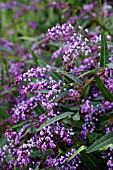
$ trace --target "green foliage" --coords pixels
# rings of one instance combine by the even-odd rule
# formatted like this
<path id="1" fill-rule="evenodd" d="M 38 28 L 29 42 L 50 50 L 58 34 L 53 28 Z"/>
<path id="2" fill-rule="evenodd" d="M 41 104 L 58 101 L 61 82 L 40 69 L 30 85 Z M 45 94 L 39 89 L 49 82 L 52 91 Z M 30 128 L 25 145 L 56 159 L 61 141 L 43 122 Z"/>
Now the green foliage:
<path id="1" fill-rule="evenodd" d="M 90 153 L 96 151 L 97 151 L 110 144 L 113 144 L 113 132 L 111 132 L 107 134 L 102 137 L 96 141 L 87 149 L 86 153 Z"/>
<path id="2" fill-rule="evenodd" d="M 63 113 L 57 116 L 52 118 L 38 128 L 36 131 L 37 132 L 44 128 L 44 127 L 48 126 L 57 121 L 72 115 L 75 113 L 73 112 L 67 112 Z"/>
<path id="3" fill-rule="evenodd" d="M 94 76 L 95 78 L 96 84 L 97 82 L 98 87 L 102 93 L 102 94 L 106 100 L 112 102 L 113 100 L 113 96 L 110 92 L 105 86 L 100 79 L 98 75 L 95 74 Z"/>
<path id="4" fill-rule="evenodd" d="M 0 118 L 1 120 L 5 120 L 5 119 L 9 118 L 9 116 L 4 110 L 1 106 L 0 109 Z"/>
<path id="5" fill-rule="evenodd" d="M 91 168 L 93 170 L 98 169 L 96 170 L 101 170 L 100 166 L 99 168 L 100 163 L 94 156 L 88 153 L 82 152 L 81 154 L 83 161 L 87 168 Z"/>
<path id="6" fill-rule="evenodd" d="M 110 63 L 109 62 L 109 55 L 107 43 L 105 35 L 103 29 L 101 32 L 101 49 L 100 62 L 101 67 L 105 68 L 106 64 Z"/>
<path id="7" fill-rule="evenodd" d="M 68 160 L 68 162 L 72 160 L 75 156 L 84 150 L 86 150 L 86 146 L 82 146 L 71 156 Z"/>

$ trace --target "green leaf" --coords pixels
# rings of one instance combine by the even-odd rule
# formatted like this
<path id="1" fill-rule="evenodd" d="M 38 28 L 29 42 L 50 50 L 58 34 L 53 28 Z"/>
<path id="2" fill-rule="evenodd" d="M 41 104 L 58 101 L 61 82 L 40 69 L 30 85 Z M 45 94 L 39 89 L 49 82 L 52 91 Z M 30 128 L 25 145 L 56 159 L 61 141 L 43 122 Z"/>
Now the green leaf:
<path id="1" fill-rule="evenodd" d="M 57 81 L 62 79 L 62 77 L 57 73 L 53 71 L 54 72 L 50 72 L 48 73 L 53 79 Z M 38 64 L 42 67 L 47 67 L 47 64 L 44 62 L 40 60 L 37 60 Z"/>
<path id="2" fill-rule="evenodd" d="M 80 107 L 78 106 L 72 106 L 74 107 L 69 107 L 69 110 L 73 110 L 76 111 L 80 110 Z"/>
<path id="3" fill-rule="evenodd" d="M 90 142 L 91 143 L 95 142 L 97 140 L 101 137 L 103 136 L 101 134 L 89 132 L 87 135 L 88 138 Z"/>
<path id="4" fill-rule="evenodd" d="M 90 168 L 92 170 L 96 170 L 94 169 L 100 170 L 99 166 L 100 164 L 100 163 L 95 157 L 90 154 L 86 154 L 85 152 L 82 152 L 81 155 L 83 161 L 87 168 Z"/>
<path id="5" fill-rule="evenodd" d="M 47 94 L 51 91 L 49 90 L 36 90 L 35 92 Z"/>
<path id="6" fill-rule="evenodd" d="M 5 47 L 2 47 L 1 45 L 0 49 L 1 51 L 6 52 L 12 55 L 16 54 L 15 53 L 15 51 Z"/>
<path id="7" fill-rule="evenodd" d="M 90 91 L 91 86 L 89 85 L 88 84 L 83 92 L 83 97 L 86 98 L 87 98 Z"/>
<path id="8" fill-rule="evenodd" d="M 113 47 L 113 42 L 107 41 L 108 45 L 112 47 Z"/>
<path id="9" fill-rule="evenodd" d="M 7 155 L 5 159 L 7 163 L 11 160 L 14 158 L 9 155 Z"/>
<path id="10" fill-rule="evenodd" d="M 111 144 L 113 144 L 113 132 L 111 132 L 107 134 L 102 137 L 98 140 L 93 143 L 86 151 L 86 153 L 89 153 L 99 150 L 105 146 Z"/>
<path id="11" fill-rule="evenodd" d="M 34 52 L 35 51 L 31 51 L 31 53 L 36 64 L 39 66 L 38 59 L 38 58 Z"/>
<path id="12" fill-rule="evenodd" d="M 86 150 L 86 146 L 82 145 L 75 153 L 71 155 L 71 157 L 66 161 L 68 162 L 72 160 L 75 156 L 81 152 L 81 151 Z"/>
<path id="13" fill-rule="evenodd" d="M 105 65 L 109 63 L 109 56 L 108 47 L 106 39 L 106 37 L 103 30 L 101 32 L 101 48 L 100 61 L 100 66 L 105 68 Z"/>
<path id="14" fill-rule="evenodd" d="M 10 76 L 8 66 L 8 64 L 5 59 L 3 59 L 4 67 L 5 65 L 6 74 L 9 78 Z"/>
<path id="15" fill-rule="evenodd" d="M 66 45 L 64 42 L 50 42 L 49 45 L 57 47 L 62 47 Z"/>
<path id="16" fill-rule="evenodd" d="M 2 138 L 0 138 L 0 148 L 6 144 L 7 142 L 7 140 L 5 136 L 2 136 Z"/>
<path id="17" fill-rule="evenodd" d="M 113 150 L 113 144 L 109 144 L 107 145 L 100 149 L 100 150 L 104 151 L 109 148 L 112 148 Z"/>
<path id="18" fill-rule="evenodd" d="M 113 100 L 113 96 L 110 92 L 105 86 L 100 79 L 98 75 L 94 74 L 95 79 L 99 89 L 102 93 L 102 94 L 105 99 L 106 100 L 112 102 Z"/>
<path id="19" fill-rule="evenodd" d="M 38 106 L 34 109 L 37 115 L 42 115 L 45 111 L 40 103 L 38 103 Z"/>
<path id="20" fill-rule="evenodd" d="M 58 81 L 62 79 L 62 78 L 58 73 L 54 72 L 49 72 L 49 74 L 54 80 Z"/>
<path id="21" fill-rule="evenodd" d="M 0 119 L 3 120 L 4 120 L 9 118 L 9 114 L 8 116 L 7 114 L 1 106 L 0 109 Z"/>
<path id="22" fill-rule="evenodd" d="M 83 86 L 83 82 L 78 78 L 77 78 L 71 74 L 64 71 L 59 68 L 52 66 L 51 67 L 57 71 L 58 71 L 64 75 L 66 75 L 69 79 L 73 80 L 73 81 L 81 86 Z"/>
<path id="23" fill-rule="evenodd" d="M 23 122 L 22 122 L 16 125 L 12 126 L 12 130 L 13 129 L 19 128 L 28 123 L 30 123 L 30 121 L 28 120 Z"/>
<path id="24" fill-rule="evenodd" d="M 15 56 L 8 56 L 8 59 L 16 61 L 21 61 L 21 57 Z"/>
<path id="25" fill-rule="evenodd" d="M 72 75 L 73 74 L 66 73 L 67 78 L 68 77 L 76 83 L 80 85 L 81 86 L 83 86 L 83 82 L 79 79 Z"/>
<path id="26" fill-rule="evenodd" d="M 28 37 L 22 36 L 24 37 L 19 37 L 19 39 L 30 41 L 37 41 L 37 38 L 33 37 Z"/>
<path id="27" fill-rule="evenodd" d="M 113 63 L 108 63 L 110 64 L 106 64 L 108 68 L 112 68 L 113 70 Z"/>
<path id="28" fill-rule="evenodd" d="M 1 92 L 0 95 L 1 96 L 9 93 L 9 90 L 5 90 Z"/>
<path id="29" fill-rule="evenodd" d="M 64 118 L 72 115 L 76 113 L 73 112 L 66 112 L 64 113 L 52 118 L 45 123 L 40 126 L 36 131 L 37 132 L 41 130 L 45 127 L 48 126 L 53 123 Z"/>
<path id="30" fill-rule="evenodd" d="M 37 165 L 34 170 L 39 170 L 39 165 Z"/>
<path id="31" fill-rule="evenodd" d="M 70 90 L 65 90 L 67 91 L 62 92 L 59 94 L 59 98 L 58 98 L 54 101 L 59 101 L 60 100 L 64 97 L 68 95 L 69 91 Z"/>
<path id="32" fill-rule="evenodd" d="M 73 115 L 73 120 L 77 120 L 76 121 L 80 120 L 79 110 L 76 115 L 75 113 L 74 117 Z"/>
<path id="33" fill-rule="evenodd" d="M 83 86 L 83 82 L 82 81 L 71 74 L 64 71 L 59 68 L 52 66 L 50 66 L 51 68 L 61 73 L 66 76 L 70 79 L 73 80 L 73 81 L 81 86 Z M 62 79 L 60 75 L 59 74 L 54 72 L 50 72 L 49 75 L 55 80 L 57 80 Z M 47 64 L 40 60 L 38 60 L 39 65 L 42 67 L 47 67 Z"/>
<path id="34" fill-rule="evenodd" d="M 5 83 L 4 76 L 4 69 L 2 69 L 1 72 L 1 81 L 2 87 Z"/>
<path id="35" fill-rule="evenodd" d="M 47 64 L 44 62 L 38 59 L 37 61 L 39 65 L 39 66 L 43 67 L 47 67 Z"/>
<path id="36" fill-rule="evenodd" d="M 77 78 L 80 78 L 88 74 L 94 74 L 95 73 L 100 69 L 98 68 L 95 69 L 86 71 L 86 72 L 82 74 Z"/>

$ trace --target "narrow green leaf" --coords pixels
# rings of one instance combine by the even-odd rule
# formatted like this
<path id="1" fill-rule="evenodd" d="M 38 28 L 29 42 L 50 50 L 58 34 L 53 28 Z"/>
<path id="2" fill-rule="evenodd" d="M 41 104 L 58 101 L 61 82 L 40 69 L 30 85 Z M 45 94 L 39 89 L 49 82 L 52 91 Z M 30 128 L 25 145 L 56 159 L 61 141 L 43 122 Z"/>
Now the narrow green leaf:
<path id="1" fill-rule="evenodd" d="M 28 120 L 23 122 L 22 122 L 16 125 L 12 126 L 12 130 L 13 129 L 19 128 L 28 123 L 30 123 L 30 121 Z"/>
<path id="2" fill-rule="evenodd" d="M 85 152 L 82 152 L 81 155 L 83 161 L 87 168 L 90 168 L 92 170 L 97 170 L 95 169 L 100 170 L 99 166 L 100 164 L 100 163 L 95 157 L 90 154 L 86 154 Z"/>
<path id="3" fill-rule="evenodd" d="M 7 142 L 7 140 L 5 136 L 2 136 L 2 138 L 0 138 L 0 148 L 6 144 Z"/>
<path id="4" fill-rule="evenodd" d="M 5 119 L 9 118 L 9 117 L 2 107 L 0 107 L 0 117 L 2 120 L 6 120 Z"/>
<path id="5" fill-rule="evenodd" d="M 48 94 L 50 91 L 51 90 L 39 90 L 35 91 L 35 92 Z"/>
<path id="6" fill-rule="evenodd" d="M 65 43 L 61 42 L 50 42 L 49 45 L 57 47 L 62 47 L 66 45 Z"/>
<path id="7" fill-rule="evenodd" d="M 34 109 L 37 115 L 42 115 L 45 111 L 42 106 L 42 105 L 38 103 L 38 106 Z"/>
<path id="8" fill-rule="evenodd" d="M 8 59 L 16 61 L 20 61 L 21 59 L 21 57 L 15 56 L 8 56 Z"/>
<path id="9" fill-rule="evenodd" d="M 83 86 L 83 82 L 82 81 L 71 74 L 64 71 L 59 68 L 52 66 L 50 66 L 51 68 L 61 73 L 66 76 L 70 79 L 72 80 L 81 86 Z M 50 76 L 56 80 L 57 80 L 61 79 L 61 75 L 59 78 L 59 74 L 54 72 L 50 72 L 50 74 L 49 72 Z M 38 60 L 39 65 L 42 67 L 47 67 L 47 64 L 40 60 Z"/>
<path id="10" fill-rule="evenodd" d="M 22 36 L 24 37 L 19 37 L 19 39 L 31 41 L 37 41 L 37 38 L 33 37 L 28 37 Z"/>
<path id="11" fill-rule="evenodd" d="M 113 70 L 113 63 L 108 63 L 110 64 L 106 64 L 108 68 L 112 68 Z"/>
<path id="12" fill-rule="evenodd" d="M 10 163 L 8 162 L 14 158 L 9 155 L 7 155 L 5 159 L 7 163 Z"/>
<path id="13" fill-rule="evenodd" d="M 109 144 L 107 145 L 100 149 L 100 150 L 104 151 L 109 148 L 112 148 L 113 150 L 113 144 Z"/>
<path id="14" fill-rule="evenodd" d="M 113 47 L 113 42 L 107 41 L 108 45 L 112 47 Z"/>
<path id="15" fill-rule="evenodd" d="M 58 98 L 54 101 L 59 101 L 60 100 L 64 97 L 68 95 L 69 91 L 70 90 L 65 90 L 67 91 L 62 92 L 59 94 L 59 98 Z"/>
<path id="16" fill-rule="evenodd" d="M 95 79 L 99 89 L 102 93 L 102 94 L 105 99 L 106 100 L 112 102 L 113 100 L 113 96 L 110 92 L 105 86 L 100 79 L 98 75 L 94 74 Z"/>
<path id="17" fill-rule="evenodd" d="M 4 76 L 4 69 L 2 69 L 1 72 L 1 81 L 2 87 L 5 83 Z"/>
<path id="18" fill-rule="evenodd" d="M 7 76 L 10 77 L 8 65 L 7 61 L 4 59 L 3 60 L 3 61 L 5 68 Z"/>
<path id="19" fill-rule="evenodd" d="M 69 107 L 69 110 L 73 110 L 76 111 L 80 110 L 80 107 L 78 106 L 72 106 L 74 107 Z"/>
<path id="20" fill-rule="evenodd" d="M 113 132 L 111 132 L 107 134 L 102 137 L 98 140 L 93 143 L 86 151 L 86 153 L 89 153 L 99 150 L 105 146 L 111 144 L 113 144 Z"/>
<path id="21" fill-rule="evenodd" d="M 34 52 L 35 51 L 31 51 L 31 53 L 36 64 L 39 66 L 38 59 L 38 58 Z"/>
<path id="22" fill-rule="evenodd" d="M 9 93 L 9 90 L 5 90 L 1 92 L 0 95 L 1 96 Z"/>
<path id="23" fill-rule="evenodd" d="M 80 78 L 88 74 L 94 74 L 95 73 L 100 69 L 98 68 L 95 69 L 87 71 L 79 76 L 78 78 Z"/>
<path id="24" fill-rule="evenodd" d="M 83 97 L 86 98 L 88 97 L 90 90 L 91 86 L 89 85 L 87 86 L 86 86 L 85 90 L 83 92 Z"/>
<path id="25" fill-rule="evenodd" d="M 79 79 L 72 75 L 73 74 L 66 73 L 67 78 L 68 77 L 75 82 L 81 86 L 83 86 L 83 82 Z"/>
<path id="26" fill-rule="evenodd" d="M 73 115 L 73 120 L 77 121 L 80 120 L 79 110 L 76 115 L 75 113 L 74 117 Z"/>
<path id="27" fill-rule="evenodd" d="M 10 54 L 13 55 L 15 54 L 15 51 L 5 47 L 3 47 L 1 45 L 0 50 L 2 51 Z"/>
<path id="28" fill-rule="evenodd" d="M 105 68 L 105 65 L 109 63 L 109 56 L 108 47 L 106 39 L 106 37 L 103 30 L 101 32 L 101 49 L 100 62 L 100 66 Z"/>
<path id="29" fill-rule="evenodd" d="M 73 80 L 73 81 L 81 86 L 83 86 L 83 82 L 78 78 L 69 73 L 68 73 L 64 71 L 59 68 L 52 66 L 51 67 L 57 71 L 58 71 L 63 74 L 67 76 L 69 79 Z"/>
<path id="30" fill-rule="evenodd" d="M 71 157 L 66 161 L 68 162 L 72 160 L 75 156 L 81 152 L 81 151 L 86 150 L 86 146 L 82 145 L 75 153 L 71 155 Z"/>
<path id="31" fill-rule="evenodd" d="M 90 142 L 91 143 L 95 142 L 97 140 L 101 137 L 103 136 L 101 134 L 89 132 L 87 135 L 88 138 Z"/>
<path id="32" fill-rule="evenodd" d="M 38 59 L 37 61 L 39 65 L 39 66 L 43 67 L 47 67 L 47 64 L 44 62 Z"/>
<path id="33" fill-rule="evenodd" d="M 48 73 L 53 79 L 57 81 L 62 79 L 62 77 L 57 73 L 53 71 L 54 72 L 50 72 Z M 47 67 L 47 64 L 44 62 L 40 60 L 37 60 L 38 64 L 42 67 Z"/>
<path id="34" fill-rule="evenodd" d="M 73 112 L 66 112 L 64 113 L 52 118 L 45 123 L 40 126 L 36 131 L 37 132 L 44 128 L 44 127 L 48 126 L 53 123 L 64 118 L 72 115 L 76 113 Z"/>
<path id="35" fill-rule="evenodd" d="M 62 78 L 58 73 L 54 72 L 49 72 L 49 74 L 53 79 L 57 81 L 62 79 Z"/>
<path id="36" fill-rule="evenodd" d="M 39 170 L 39 165 L 37 165 L 34 170 Z"/>

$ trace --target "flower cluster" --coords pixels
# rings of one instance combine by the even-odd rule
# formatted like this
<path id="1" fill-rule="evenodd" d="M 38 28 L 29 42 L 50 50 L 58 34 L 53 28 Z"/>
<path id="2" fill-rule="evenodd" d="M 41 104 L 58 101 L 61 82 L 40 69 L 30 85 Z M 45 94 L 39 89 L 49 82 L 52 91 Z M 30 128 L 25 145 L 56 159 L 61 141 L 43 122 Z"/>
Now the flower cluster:
<path id="1" fill-rule="evenodd" d="M 49 156 L 46 161 L 45 166 L 49 168 L 55 168 L 56 170 L 60 170 L 61 167 L 62 169 L 63 170 L 74 169 L 72 170 L 78 169 L 79 165 L 80 167 L 81 161 L 80 154 L 77 154 L 72 160 L 67 163 L 68 160 L 71 156 L 73 154 L 77 151 L 76 150 L 74 147 L 72 150 L 71 148 L 71 151 L 66 153 L 65 155 L 60 155 L 62 156 L 56 157 L 56 156 L 53 152 L 52 155 Z"/>
<path id="2" fill-rule="evenodd" d="M 95 108 L 94 107 L 88 99 L 85 103 L 86 104 L 81 105 L 81 113 L 84 120 L 84 124 L 82 125 L 81 138 L 84 139 L 86 138 L 88 132 L 93 132 L 96 126 L 95 127 L 95 122 L 98 121 L 98 110 L 99 109 Z"/>
<path id="3" fill-rule="evenodd" d="M 107 16 L 112 17 L 113 13 L 108 2 L 108 7 L 104 2 L 100 8 L 97 2 L 85 4 L 79 9 L 77 9 L 76 16 L 73 12 L 74 4 L 69 4 L 64 2 L 49 2 L 49 4 L 41 0 L 31 1 L 24 4 L 14 1 L 6 3 L 0 3 L 0 8 L 4 9 L 6 13 L 11 10 L 16 23 L 26 15 L 26 27 L 21 33 L 21 22 L 20 29 L 11 30 L 13 23 L 6 26 L 10 31 L 11 38 L 14 38 L 13 42 L 4 38 L 0 38 L 0 43 L 3 56 L 2 64 L 0 67 L 2 71 L 0 75 L 0 95 L 3 99 L 0 103 L 6 107 L 7 103 L 11 104 L 6 113 L 0 106 L 0 126 L 4 132 L 0 134 L 0 146 L 0 169 L 30 169 L 28 170 L 47 168 L 45 169 L 67 170 L 106 169 L 113 170 L 113 151 L 112 144 L 107 145 L 105 140 L 105 145 L 94 153 L 87 153 L 87 147 L 90 151 L 90 146 L 105 134 L 104 138 L 110 133 L 112 136 L 113 128 L 113 55 L 113 46 L 111 42 L 112 38 L 112 34 L 108 27 L 103 25 L 105 21 L 98 20 L 97 16 L 99 13 L 103 19 Z M 78 26 L 78 22 L 76 23 L 81 17 L 83 21 L 91 18 L 90 22 L 99 23 L 106 32 L 100 35 L 100 27 L 92 28 L 89 23 L 84 26 L 84 22 L 79 22 L 83 26 Z M 52 18 L 53 13 L 58 21 L 58 16 L 61 11 L 62 24 L 58 24 L 50 29 L 50 24 L 56 25 Z M 30 20 L 27 15 L 30 11 L 32 18 L 37 13 L 37 9 L 41 11 L 38 17 L 40 19 L 38 24 L 35 19 Z M 48 65 L 42 60 L 43 56 L 52 56 L 52 61 Z M 48 32 L 39 37 L 38 27 L 43 28 L 43 23 L 48 26 L 40 31 Z M 34 29 L 30 29 L 29 33 L 24 34 L 24 31 L 27 30 L 27 25 Z M 16 35 L 21 45 L 15 43 Z M 49 10 L 44 13 L 43 7 L 48 7 Z M 67 21 L 65 16 L 69 17 L 72 13 L 72 17 Z M 46 17 L 51 18 L 50 21 L 45 22 Z M 12 92 L 7 91 L 9 86 L 12 88 Z M 105 56 L 101 55 L 103 47 L 104 51 Z M 102 67 L 101 59 L 104 59 Z M 56 9 L 60 11 L 56 14 Z M 107 50 L 107 40 L 109 45 Z M 106 33 L 109 34 L 106 39 Z M 4 17 L 0 20 L 3 22 Z M 15 79 L 14 83 L 12 84 L 13 79 Z M 4 99 L 7 102 L 4 104 Z M 96 10 L 98 6 L 98 11 Z"/>

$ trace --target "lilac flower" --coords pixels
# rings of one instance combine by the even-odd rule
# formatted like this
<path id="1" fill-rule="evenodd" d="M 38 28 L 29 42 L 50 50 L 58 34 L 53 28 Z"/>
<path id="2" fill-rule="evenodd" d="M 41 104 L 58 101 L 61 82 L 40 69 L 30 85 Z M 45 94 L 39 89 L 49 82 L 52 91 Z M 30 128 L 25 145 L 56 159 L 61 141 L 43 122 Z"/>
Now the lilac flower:
<path id="1" fill-rule="evenodd" d="M 48 156 L 48 157 L 45 164 L 47 168 L 57 168 L 55 169 L 60 170 L 61 167 L 62 169 L 63 170 L 73 169 L 78 169 L 80 164 L 81 164 L 80 154 L 77 154 L 71 161 L 67 162 L 68 158 L 70 158 L 71 155 L 76 152 L 76 151 L 75 147 L 74 149 L 70 149 L 72 150 L 64 155 L 64 156 L 62 155 L 58 157 L 55 157 L 55 156 L 54 152 L 52 155 Z"/>

